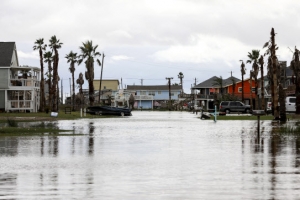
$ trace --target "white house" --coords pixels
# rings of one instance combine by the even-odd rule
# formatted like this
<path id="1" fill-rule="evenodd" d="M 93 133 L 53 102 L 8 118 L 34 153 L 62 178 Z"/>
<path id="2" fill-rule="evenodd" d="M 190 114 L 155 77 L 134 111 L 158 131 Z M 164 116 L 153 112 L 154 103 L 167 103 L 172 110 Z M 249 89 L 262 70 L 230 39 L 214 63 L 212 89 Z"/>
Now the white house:
<path id="1" fill-rule="evenodd" d="M 40 68 L 34 67 L 24 66 L 20 66 L 18 60 L 17 52 L 15 42 L 0 42 L 0 111 L 11 112 L 17 111 L 18 112 L 37 112 L 39 107 L 40 91 Z"/>

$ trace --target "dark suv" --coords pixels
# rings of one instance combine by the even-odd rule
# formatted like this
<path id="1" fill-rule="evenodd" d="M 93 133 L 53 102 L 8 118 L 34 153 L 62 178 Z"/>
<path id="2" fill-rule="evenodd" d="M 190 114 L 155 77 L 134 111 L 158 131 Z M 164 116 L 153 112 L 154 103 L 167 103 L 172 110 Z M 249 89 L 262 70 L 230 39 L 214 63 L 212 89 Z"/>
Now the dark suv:
<path id="1" fill-rule="evenodd" d="M 239 101 L 222 101 L 220 104 L 219 110 L 220 112 L 224 112 L 228 114 L 231 112 L 241 112 L 250 113 L 251 109 L 250 105 L 246 105 Z"/>

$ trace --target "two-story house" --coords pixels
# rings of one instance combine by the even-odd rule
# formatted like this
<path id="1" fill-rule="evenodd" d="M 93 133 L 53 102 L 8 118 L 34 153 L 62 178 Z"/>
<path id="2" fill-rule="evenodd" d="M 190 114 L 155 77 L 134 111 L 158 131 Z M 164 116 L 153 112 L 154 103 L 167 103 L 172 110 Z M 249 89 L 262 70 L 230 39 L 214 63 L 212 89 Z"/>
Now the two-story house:
<path id="1" fill-rule="evenodd" d="M 182 87 L 179 85 L 174 85 L 170 86 L 170 92 L 169 90 L 169 86 L 167 85 L 128 85 L 127 88 L 128 91 L 135 91 L 135 97 L 134 95 L 135 103 L 135 107 L 138 108 L 149 109 L 153 109 L 154 107 L 158 107 L 162 104 L 166 104 L 169 100 L 169 94 L 170 96 L 172 101 L 176 102 L 180 99 L 178 97 L 182 90 Z"/>
<path id="2" fill-rule="evenodd" d="M 19 66 L 19 64 L 15 42 L 0 42 L 0 111 L 11 112 L 15 111 L 22 112 L 37 112 L 39 108 L 40 90 L 40 68 L 35 67 L 23 66 Z"/>
<path id="3" fill-rule="evenodd" d="M 246 104 L 250 104 L 251 95 L 253 100 L 255 97 L 255 82 L 253 79 L 251 84 L 249 78 L 244 80 L 243 83 L 244 83 L 244 87 L 242 87 L 242 82 L 241 80 L 237 78 L 232 76 L 226 79 L 222 79 L 222 83 L 217 80 L 221 78 L 214 76 L 210 78 L 200 83 L 193 87 L 192 88 L 192 92 L 191 97 L 192 95 L 193 103 L 196 105 L 204 105 L 205 110 L 213 110 L 214 108 L 214 98 L 217 93 L 218 96 L 226 94 L 230 94 L 241 100 L 242 98 L 242 91 L 244 91 L 244 103 Z M 252 83 L 252 91 L 251 93 L 250 86 Z"/>

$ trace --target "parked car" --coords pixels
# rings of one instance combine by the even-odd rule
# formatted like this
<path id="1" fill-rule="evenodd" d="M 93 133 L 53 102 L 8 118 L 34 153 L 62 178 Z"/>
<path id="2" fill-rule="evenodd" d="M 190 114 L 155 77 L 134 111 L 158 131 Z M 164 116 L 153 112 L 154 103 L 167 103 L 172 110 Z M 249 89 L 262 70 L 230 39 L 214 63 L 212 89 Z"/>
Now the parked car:
<path id="1" fill-rule="evenodd" d="M 286 96 L 285 104 L 286 108 L 286 112 L 296 112 L 296 97 L 292 96 L 288 96 L 287 98 Z M 272 102 L 267 102 L 267 113 L 272 113 Z M 278 101 L 278 106 L 280 106 L 279 102 Z"/>
<path id="2" fill-rule="evenodd" d="M 285 100 L 286 108 L 286 112 L 296 112 L 296 97 L 290 96 L 288 97 L 286 97 L 286 102 Z"/>
<path id="3" fill-rule="evenodd" d="M 88 113 L 94 115 L 112 115 L 127 116 L 131 116 L 131 109 L 127 108 L 116 107 L 104 106 L 91 106 L 87 108 L 86 113 Z"/>
<path id="4" fill-rule="evenodd" d="M 250 105 L 246 105 L 243 103 L 239 101 L 223 101 L 220 103 L 219 112 L 226 112 L 224 113 L 229 114 L 231 112 L 239 112 L 250 113 L 251 111 L 251 107 Z"/>

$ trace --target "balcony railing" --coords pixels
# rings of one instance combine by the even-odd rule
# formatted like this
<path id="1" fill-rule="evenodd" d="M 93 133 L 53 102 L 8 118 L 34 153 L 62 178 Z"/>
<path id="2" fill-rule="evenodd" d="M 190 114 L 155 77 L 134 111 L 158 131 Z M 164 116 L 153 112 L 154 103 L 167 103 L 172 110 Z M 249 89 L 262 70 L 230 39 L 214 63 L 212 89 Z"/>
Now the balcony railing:
<path id="1" fill-rule="evenodd" d="M 33 79 L 10 79 L 10 86 L 17 87 L 39 87 L 40 85 L 40 81 Z"/>
<path id="2" fill-rule="evenodd" d="M 29 109 L 33 109 L 33 101 L 31 100 L 8 100 L 7 103 L 8 101 L 8 105 L 7 109 L 12 110 L 16 110 Z"/>
<path id="3" fill-rule="evenodd" d="M 153 96 L 151 95 L 136 95 L 135 98 L 135 100 L 153 100 Z"/>
<path id="4" fill-rule="evenodd" d="M 186 98 L 195 99 L 193 98 L 200 99 L 213 99 L 214 97 L 214 95 L 198 94 L 181 94 L 180 93 L 179 98 L 183 98 L 188 99 Z"/>

